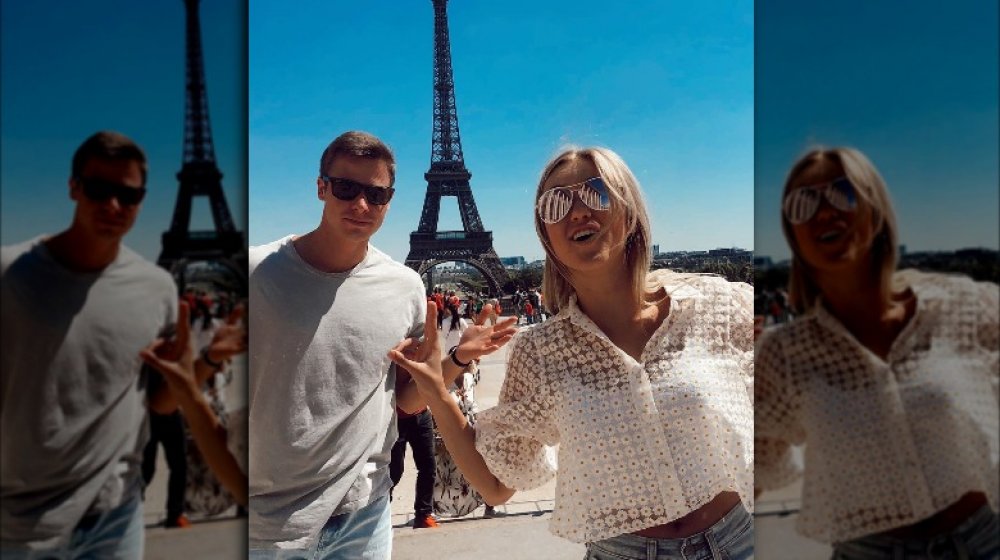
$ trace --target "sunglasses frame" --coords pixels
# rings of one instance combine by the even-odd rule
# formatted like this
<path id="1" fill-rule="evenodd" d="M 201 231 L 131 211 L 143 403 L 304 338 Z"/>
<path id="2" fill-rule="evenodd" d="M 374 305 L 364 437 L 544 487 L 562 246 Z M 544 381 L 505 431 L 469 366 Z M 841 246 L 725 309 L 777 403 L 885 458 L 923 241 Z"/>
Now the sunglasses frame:
<path id="1" fill-rule="evenodd" d="M 81 191 L 91 201 L 102 203 L 114 198 L 123 206 L 132 207 L 141 204 L 147 192 L 146 187 L 132 187 L 97 178 L 77 176 L 73 178 L 80 184 Z M 101 192 L 95 192 L 96 188 Z"/>
<path id="2" fill-rule="evenodd" d="M 570 212 L 572 208 L 574 198 L 578 198 L 589 208 L 594 211 L 606 211 L 610 210 L 611 202 L 610 192 L 602 177 L 596 176 L 574 184 L 554 187 L 546 190 L 540 195 L 536 204 L 536 213 L 543 222 L 550 225 L 561 222 Z M 557 219 L 550 221 L 542 209 L 547 197 L 551 197 L 550 193 L 554 193 L 557 191 L 564 192 L 569 191 L 571 197 L 564 213 Z M 593 207 L 579 192 L 584 189 L 589 189 L 597 193 L 600 200 L 607 200 L 607 207 Z M 601 188 L 596 188 L 589 183 L 597 181 Z"/>
<path id="3" fill-rule="evenodd" d="M 801 225 L 807 223 L 815 217 L 824 199 L 835 209 L 842 212 L 852 212 L 856 210 L 857 206 L 858 191 L 848 177 L 842 176 L 826 182 L 795 188 L 787 193 L 782 203 L 782 211 L 785 218 L 793 225 Z M 797 221 L 791 216 L 791 206 L 789 202 L 796 192 L 807 190 L 817 193 L 815 205 L 804 219 Z M 849 190 L 848 207 L 842 207 L 832 192 L 839 189 L 834 185 L 845 182 Z"/>
<path id="4" fill-rule="evenodd" d="M 357 199 L 358 195 L 363 195 L 368 203 L 377 206 L 383 206 L 389 204 L 394 194 L 395 188 L 390 186 L 385 187 L 366 184 L 344 178 L 324 175 L 320 175 L 320 179 L 330 187 L 332 195 L 339 200 L 350 202 Z M 337 194 L 335 185 L 347 185 L 353 191 L 353 195 L 346 198 Z M 387 198 L 383 203 L 372 199 L 377 196 L 383 196 L 383 192 Z"/>

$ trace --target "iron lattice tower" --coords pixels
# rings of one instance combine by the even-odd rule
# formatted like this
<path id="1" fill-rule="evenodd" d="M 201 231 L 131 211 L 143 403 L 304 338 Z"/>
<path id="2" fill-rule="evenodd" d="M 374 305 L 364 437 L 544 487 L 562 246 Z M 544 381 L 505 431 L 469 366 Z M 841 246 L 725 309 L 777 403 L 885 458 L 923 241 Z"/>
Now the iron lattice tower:
<path id="1" fill-rule="evenodd" d="M 434 8 L 434 54 L 433 125 L 430 169 L 424 176 L 428 186 L 418 229 L 410 236 L 410 251 L 405 264 L 422 275 L 438 263 L 457 261 L 467 262 L 482 273 L 489 285 L 492 293 L 497 294 L 508 276 L 493 247 L 491 231 L 485 231 L 470 186 L 471 173 L 466 168 L 461 144 L 458 121 L 446 6 L 448 0 L 432 0 Z M 438 231 L 441 200 L 445 196 L 453 196 L 457 198 L 463 229 L 456 231 Z"/>
<path id="2" fill-rule="evenodd" d="M 224 261 L 246 274 L 244 235 L 236 229 L 222 190 L 222 174 L 216 163 L 208 112 L 199 12 L 199 0 L 184 0 L 186 11 L 186 90 L 184 136 L 182 169 L 176 175 L 179 182 L 179 190 L 170 229 L 162 234 L 162 251 L 158 260 L 159 265 L 170 270 L 190 260 L 207 260 Z M 208 196 L 215 230 L 201 231 L 190 231 L 190 222 L 193 199 L 197 196 Z"/>

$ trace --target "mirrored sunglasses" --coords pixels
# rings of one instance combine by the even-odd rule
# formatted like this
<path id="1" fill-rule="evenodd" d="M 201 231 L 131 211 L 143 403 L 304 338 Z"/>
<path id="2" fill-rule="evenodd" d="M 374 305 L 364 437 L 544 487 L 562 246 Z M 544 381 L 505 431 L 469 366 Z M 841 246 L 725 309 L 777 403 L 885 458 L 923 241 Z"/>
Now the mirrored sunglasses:
<path id="1" fill-rule="evenodd" d="M 847 212 L 855 211 L 857 204 L 857 193 L 851 182 L 845 177 L 840 177 L 827 183 L 796 188 L 787 194 L 783 203 L 783 213 L 790 223 L 797 225 L 803 224 L 813 218 L 817 211 L 823 198 L 834 208 L 840 211 Z"/>
<path id="2" fill-rule="evenodd" d="M 610 207 L 610 199 L 607 187 L 601 177 L 594 177 L 577 184 L 555 187 L 545 191 L 540 195 L 536 206 L 536 210 L 540 219 L 547 224 L 554 224 L 564 219 L 572 207 L 574 194 L 578 196 L 585 205 L 595 211 L 607 211 Z"/>
<path id="3" fill-rule="evenodd" d="M 356 199 L 359 194 L 363 193 L 366 201 L 370 204 L 382 206 L 389 203 L 394 193 L 394 187 L 384 187 L 368 185 L 343 178 L 326 176 L 325 175 L 320 178 L 330 186 L 333 196 L 341 200 L 348 201 L 352 201 Z"/>
<path id="4" fill-rule="evenodd" d="M 91 200 L 97 202 L 105 202 L 114 197 L 122 206 L 133 206 L 138 204 L 143 200 L 146 190 L 144 187 L 132 187 L 96 178 L 75 177 L 82 187 L 83 194 Z"/>

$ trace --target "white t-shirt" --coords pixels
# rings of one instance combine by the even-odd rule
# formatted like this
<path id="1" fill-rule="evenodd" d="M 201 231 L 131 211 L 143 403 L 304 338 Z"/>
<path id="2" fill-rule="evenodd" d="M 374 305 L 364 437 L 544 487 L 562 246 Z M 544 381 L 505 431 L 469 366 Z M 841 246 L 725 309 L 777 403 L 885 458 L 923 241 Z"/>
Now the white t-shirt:
<path id="1" fill-rule="evenodd" d="M 0 320 L 3 348 L 0 358 L 0 481 L 0 532 L 5 546 L 57 547 L 68 542 L 74 528 L 86 514 L 108 511 L 132 497 L 139 490 L 142 450 L 148 438 L 146 384 L 139 352 L 176 321 L 178 293 L 170 274 L 122 245 L 115 260 L 98 273 L 79 273 L 68 269 L 54 259 L 40 238 L 0 250 Z"/>
<path id="2" fill-rule="evenodd" d="M 394 261 L 369 244 L 365 258 L 353 269 L 342 273 L 324 273 L 313 268 L 298 255 L 290 237 L 250 249 L 249 305 L 249 428 L 252 435 L 249 452 L 249 547 L 304 549 L 312 544 L 331 515 L 354 511 L 387 494 L 392 484 L 387 473 L 391 449 L 396 439 L 394 373 L 387 352 L 405 338 L 422 334 L 426 308 L 423 283 L 416 272 Z"/>

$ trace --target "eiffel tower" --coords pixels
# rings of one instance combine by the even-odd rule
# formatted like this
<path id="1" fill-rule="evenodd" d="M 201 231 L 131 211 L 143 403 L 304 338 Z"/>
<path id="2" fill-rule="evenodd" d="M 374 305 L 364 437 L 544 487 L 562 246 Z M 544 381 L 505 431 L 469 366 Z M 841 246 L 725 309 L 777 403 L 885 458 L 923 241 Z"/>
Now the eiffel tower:
<path id="1" fill-rule="evenodd" d="M 243 233 L 236 230 L 222 188 L 222 174 L 216 163 L 209 120 L 202 50 L 198 0 L 184 0 L 186 11 L 186 98 L 183 155 L 183 165 L 177 175 L 180 185 L 170 229 L 162 234 L 162 250 L 158 260 L 159 266 L 175 272 L 188 261 L 201 260 L 216 261 L 246 276 L 245 246 Z M 208 196 L 215 230 L 190 231 L 192 202 L 195 196 Z"/>
<path id="2" fill-rule="evenodd" d="M 459 132 L 446 7 L 447 0 L 432 0 L 435 12 L 433 128 L 430 170 L 424 175 L 428 185 L 421 217 L 417 230 L 411 233 L 410 248 L 405 264 L 422 275 L 436 265 L 445 262 L 466 262 L 481 272 L 488 283 L 492 294 L 498 295 L 508 276 L 493 247 L 492 232 L 484 230 L 470 187 L 471 174 L 465 166 Z M 438 231 L 441 199 L 445 196 L 456 196 L 464 229 L 455 231 Z"/>

